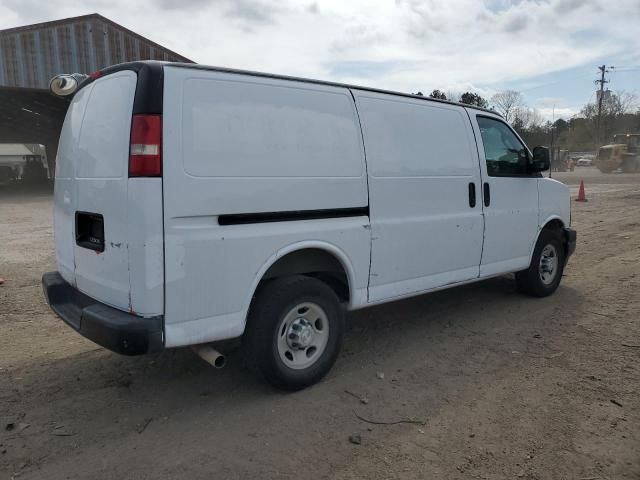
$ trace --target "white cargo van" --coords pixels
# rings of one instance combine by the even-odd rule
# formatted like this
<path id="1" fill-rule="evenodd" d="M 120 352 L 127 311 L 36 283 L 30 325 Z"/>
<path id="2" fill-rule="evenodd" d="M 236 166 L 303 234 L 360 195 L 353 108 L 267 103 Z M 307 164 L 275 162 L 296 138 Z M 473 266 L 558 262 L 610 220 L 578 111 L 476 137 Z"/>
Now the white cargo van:
<path id="1" fill-rule="evenodd" d="M 531 152 L 508 124 L 492 111 L 422 97 L 348 85 L 186 64 L 138 62 L 112 66 L 82 82 L 73 95 L 60 138 L 55 177 L 55 235 L 57 271 L 43 275 L 43 287 L 52 309 L 76 331 L 112 351 L 133 355 L 174 347 L 202 345 L 240 337 L 251 358 L 272 385 L 292 390 L 317 382 L 333 365 L 343 339 L 344 312 L 513 272 L 522 291 L 542 297 L 555 292 L 577 237 L 571 228 L 568 187 L 539 173 L 549 168 L 548 150 L 538 146 Z"/>

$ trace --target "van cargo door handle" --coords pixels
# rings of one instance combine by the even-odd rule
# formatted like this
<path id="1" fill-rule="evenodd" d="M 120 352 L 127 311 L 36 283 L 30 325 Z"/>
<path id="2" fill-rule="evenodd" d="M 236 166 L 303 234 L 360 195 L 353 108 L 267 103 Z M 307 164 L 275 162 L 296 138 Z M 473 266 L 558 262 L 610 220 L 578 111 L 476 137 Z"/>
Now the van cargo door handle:
<path id="1" fill-rule="evenodd" d="M 473 208 L 476 206 L 476 191 L 475 184 L 474 182 L 470 182 L 468 186 L 469 204 L 470 207 Z"/>
<path id="2" fill-rule="evenodd" d="M 484 185 L 483 195 L 484 201 L 484 206 L 487 207 L 490 205 L 490 188 L 489 183 L 485 182 Z"/>

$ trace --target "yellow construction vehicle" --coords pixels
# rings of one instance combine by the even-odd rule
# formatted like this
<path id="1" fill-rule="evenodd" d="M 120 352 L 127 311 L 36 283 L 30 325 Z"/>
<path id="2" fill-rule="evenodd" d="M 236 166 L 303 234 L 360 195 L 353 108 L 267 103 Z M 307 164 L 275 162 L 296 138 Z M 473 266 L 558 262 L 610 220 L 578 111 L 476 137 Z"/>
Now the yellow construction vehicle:
<path id="1" fill-rule="evenodd" d="M 605 145 L 599 148 L 594 164 L 604 173 L 609 173 L 620 168 L 625 173 L 629 173 L 640 172 L 640 133 L 633 134 L 617 134 L 613 136 L 613 140 L 611 144 Z"/>

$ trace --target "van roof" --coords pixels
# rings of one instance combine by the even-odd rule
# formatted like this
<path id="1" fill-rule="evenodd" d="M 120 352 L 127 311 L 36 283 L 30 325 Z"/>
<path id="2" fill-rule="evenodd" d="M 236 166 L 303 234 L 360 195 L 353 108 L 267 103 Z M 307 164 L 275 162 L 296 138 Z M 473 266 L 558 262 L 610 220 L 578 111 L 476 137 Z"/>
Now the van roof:
<path id="1" fill-rule="evenodd" d="M 499 113 L 492 110 L 480 107 L 447 100 L 436 99 L 431 97 L 395 91 L 336 82 L 312 79 L 301 77 L 291 76 L 223 67 L 203 65 L 192 63 L 170 62 L 147 60 L 149 61 L 139 61 L 119 64 L 107 68 L 103 70 L 104 74 L 126 69 L 130 67 L 137 71 L 143 65 L 157 65 L 202 70 L 241 74 L 267 78 L 271 78 L 287 80 L 331 86 L 381 93 L 413 98 L 428 101 L 458 106 L 486 112 L 501 117 Z"/>

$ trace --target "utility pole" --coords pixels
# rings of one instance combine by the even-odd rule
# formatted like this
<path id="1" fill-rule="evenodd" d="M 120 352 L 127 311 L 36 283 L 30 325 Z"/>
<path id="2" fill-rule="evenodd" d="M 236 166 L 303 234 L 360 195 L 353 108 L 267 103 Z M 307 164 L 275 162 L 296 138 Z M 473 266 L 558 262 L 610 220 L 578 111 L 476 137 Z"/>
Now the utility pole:
<path id="1" fill-rule="evenodd" d="M 609 72 L 607 68 L 604 64 L 598 67 L 601 73 L 600 79 L 595 80 L 595 83 L 600 85 L 599 89 L 598 108 L 597 120 L 596 129 L 596 148 L 599 148 L 601 141 L 601 121 L 602 107 L 604 96 L 604 85 L 610 81 L 605 80 L 605 74 Z M 612 68 L 616 68 L 612 66 L 608 68 L 614 69 Z"/>

